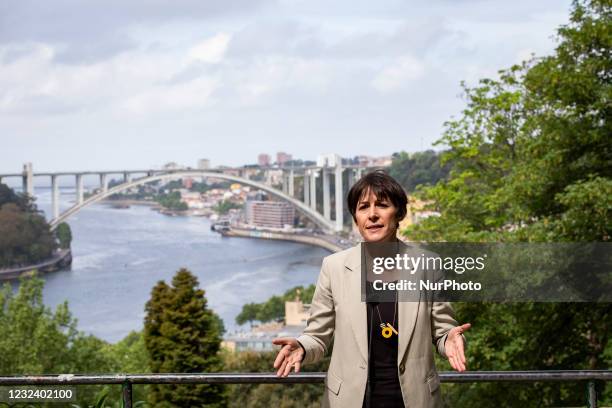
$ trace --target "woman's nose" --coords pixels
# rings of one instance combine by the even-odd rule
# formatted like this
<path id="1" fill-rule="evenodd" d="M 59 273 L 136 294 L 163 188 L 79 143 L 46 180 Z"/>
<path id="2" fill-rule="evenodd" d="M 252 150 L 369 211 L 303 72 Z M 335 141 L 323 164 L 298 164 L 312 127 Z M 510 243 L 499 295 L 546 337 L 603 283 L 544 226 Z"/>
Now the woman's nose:
<path id="1" fill-rule="evenodd" d="M 379 218 L 376 210 L 373 205 L 369 210 L 368 217 L 371 219 L 375 219 Z"/>

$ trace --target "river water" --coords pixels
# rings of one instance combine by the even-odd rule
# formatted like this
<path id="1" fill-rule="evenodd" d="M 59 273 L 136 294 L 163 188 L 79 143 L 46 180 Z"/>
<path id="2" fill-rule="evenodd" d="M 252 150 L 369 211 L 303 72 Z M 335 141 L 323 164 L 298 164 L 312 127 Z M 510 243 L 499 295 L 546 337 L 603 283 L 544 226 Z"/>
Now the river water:
<path id="1" fill-rule="evenodd" d="M 266 301 L 271 295 L 280 295 L 293 286 L 315 284 L 323 257 L 329 254 L 327 250 L 297 243 L 254 239 L 222 237 L 210 230 L 210 221 L 204 217 L 174 217 L 162 215 L 146 206 L 133 206 L 128 209 L 115 209 L 105 204 L 93 204 L 68 219 L 72 232 L 73 265 L 71 269 L 45 274 L 44 303 L 53 308 L 64 300 L 68 301 L 70 310 L 78 320 L 78 329 L 115 343 L 133 330 L 142 330 L 144 309 L 152 288 L 160 280 L 170 282 L 175 272 L 182 267 L 188 268 L 198 278 L 201 288 L 205 290 L 209 305 L 223 320 L 227 331 L 242 329 L 235 324 L 235 318 L 244 303 Z M 50 190 L 38 187 L 35 191 L 37 207 L 49 215 L 51 206 Z M 61 212 L 74 203 L 74 189 L 60 189 Z"/>

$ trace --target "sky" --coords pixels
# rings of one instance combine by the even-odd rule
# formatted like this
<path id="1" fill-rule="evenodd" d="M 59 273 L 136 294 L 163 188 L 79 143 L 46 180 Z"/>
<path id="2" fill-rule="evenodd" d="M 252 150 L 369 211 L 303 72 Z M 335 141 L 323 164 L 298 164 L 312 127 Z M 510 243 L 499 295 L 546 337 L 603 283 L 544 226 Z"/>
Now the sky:
<path id="1" fill-rule="evenodd" d="M 157 168 L 170 161 L 194 167 L 199 158 L 211 159 L 211 164 L 236 166 L 256 162 L 258 153 L 288 152 L 296 158 L 315 160 L 318 154 L 337 153 L 346 158 L 358 155 L 385 156 L 401 150 L 411 152 L 428 149 L 442 134 L 444 122 L 459 115 L 466 102 L 461 98 L 461 80 L 474 86 L 480 78 L 495 77 L 498 71 L 531 57 L 548 55 L 554 50 L 556 29 L 568 20 L 570 0 L 515 1 L 455 0 L 404 1 L 320 0 L 150 0 L 145 2 L 129 0 L 22 0 L 0 2 L 0 173 L 20 173 L 23 163 L 32 162 L 35 171 L 84 171 Z"/>

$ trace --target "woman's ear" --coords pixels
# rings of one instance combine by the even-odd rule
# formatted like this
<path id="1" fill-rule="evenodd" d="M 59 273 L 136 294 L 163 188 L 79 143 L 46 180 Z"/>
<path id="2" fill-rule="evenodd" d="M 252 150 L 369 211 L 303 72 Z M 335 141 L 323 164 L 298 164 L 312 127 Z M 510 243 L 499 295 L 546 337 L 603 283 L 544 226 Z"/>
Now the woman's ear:
<path id="1" fill-rule="evenodd" d="M 395 214 L 397 215 L 394 217 L 396 224 L 396 229 L 399 230 L 400 224 L 400 223 L 405 217 L 405 215 L 402 217 L 399 216 L 399 214 Z"/>

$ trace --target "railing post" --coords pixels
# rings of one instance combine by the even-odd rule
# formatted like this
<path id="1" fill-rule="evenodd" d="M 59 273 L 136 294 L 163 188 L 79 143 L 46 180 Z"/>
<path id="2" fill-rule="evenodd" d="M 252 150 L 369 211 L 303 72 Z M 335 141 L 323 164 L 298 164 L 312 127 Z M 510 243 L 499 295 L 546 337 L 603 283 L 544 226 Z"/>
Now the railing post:
<path id="1" fill-rule="evenodd" d="M 122 385 L 123 408 L 132 408 L 132 386 L 131 382 L 127 381 L 125 381 Z"/>
<path id="2" fill-rule="evenodd" d="M 592 380 L 587 383 L 587 394 L 588 398 L 587 405 L 590 408 L 597 408 L 598 404 L 597 392 L 596 387 L 595 381 Z"/>

